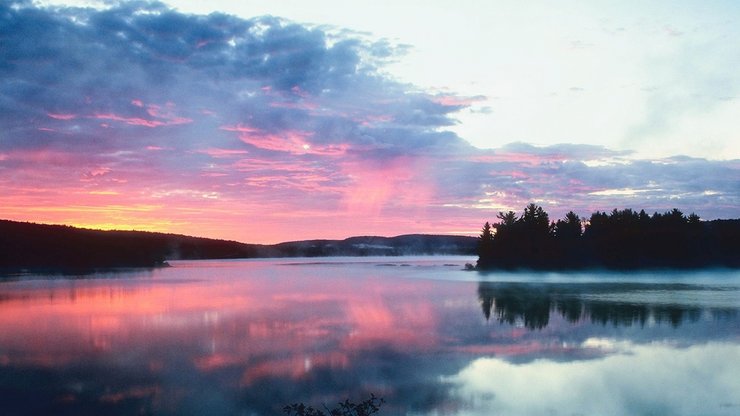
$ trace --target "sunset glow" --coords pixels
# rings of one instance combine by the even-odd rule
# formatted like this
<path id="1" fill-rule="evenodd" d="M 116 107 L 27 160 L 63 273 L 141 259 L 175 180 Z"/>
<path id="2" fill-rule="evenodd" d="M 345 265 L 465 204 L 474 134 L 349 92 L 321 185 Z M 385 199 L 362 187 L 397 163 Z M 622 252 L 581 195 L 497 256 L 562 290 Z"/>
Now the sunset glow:
<path id="1" fill-rule="evenodd" d="M 569 3 L 567 16 L 545 3 L 531 10 L 497 2 L 469 2 L 456 11 L 471 29 L 461 30 L 456 21 L 440 27 L 450 10 L 439 2 L 419 8 L 418 29 L 408 22 L 409 4 L 398 7 L 399 16 L 379 17 L 377 8 L 360 1 L 357 12 L 327 1 L 322 14 L 286 1 L 272 11 L 216 2 L 209 11 L 194 3 L 10 1 L 0 7 L 0 218 L 93 228 L 159 231 L 260 243 L 317 238 L 420 233 L 477 235 L 482 222 L 494 220 L 499 210 L 521 210 L 529 201 L 541 204 L 555 220 L 571 209 L 585 217 L 594 211 L 628 207 L 651 212 L 677 208 L 707 219 L 740 217 L 740 152 L 737 130 L 740 52 L 738 45 L 737 4 L 670 12 L 611 3 L 603 9 Z M 451 28 L 445 39 L 419 35 L 439 32 L 439 27 Z M 564 24 L 551 26 L 548 10 Z"/>

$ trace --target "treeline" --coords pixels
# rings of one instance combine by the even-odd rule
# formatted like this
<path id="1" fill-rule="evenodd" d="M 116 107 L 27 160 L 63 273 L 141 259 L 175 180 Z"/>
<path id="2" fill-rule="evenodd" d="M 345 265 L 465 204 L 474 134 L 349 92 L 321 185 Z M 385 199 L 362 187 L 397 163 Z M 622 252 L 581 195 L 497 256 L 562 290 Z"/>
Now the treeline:
<path id="1" fill-rule="evenodd" d="M 245 258 L 345 256 L 449 254 L 473 255 L 476 251 L 477 239 L 473 237 L 428 235 L 405 235 L 394 237 L 353 237 L 342 240 L 315 240 L 288 242 L 271 245 L 252 244 L 172 234 L 134 231 L 107 231 L 83 229 L 60 225 L 49 225 L 0 220 L 0 273 L 26 271 L 41 272 L 84 273 L 107 268 L 152 267 L 164 265 L 166 260 L 187 259 L 222 259 Z"/>
<path id="2" fill-rule="evenodd" d="M 107 231 L 84 229 L 61 225 L 50 225 L 0 220 L 0 271 L 13 271 L 65 272 L 82 273 L 104 268 L 129 267 L 154 267 L 163 265 L 166 259 L 181 258 L 189 259 L 253 257 L 257 252 L 257 246 L 228 241 L 193 237 L 171 234 L 133 231 Z"/>
<path id="3" fill-rule="evenodd" d="M 584 218 L 571 211 L 562 219 L 551 221 L 547 212 L 535 204 L 529 204 L 520 216 L 512 211 L 499 213 L 497 217 L 500 222 L 493 224 L 486 222 L 479 238 L 477 269 L 571 269 L 600 268 L 619 269 L 666 268 L 740 267 L 740 219 L 703 221 L 695 214 L 686 215 L 677 209 L 662 213 L 647 214 L 644 210 L 637 212 L 631 209 L 615 210 L 609 213 L 597 211 L 588 218 Z"/>

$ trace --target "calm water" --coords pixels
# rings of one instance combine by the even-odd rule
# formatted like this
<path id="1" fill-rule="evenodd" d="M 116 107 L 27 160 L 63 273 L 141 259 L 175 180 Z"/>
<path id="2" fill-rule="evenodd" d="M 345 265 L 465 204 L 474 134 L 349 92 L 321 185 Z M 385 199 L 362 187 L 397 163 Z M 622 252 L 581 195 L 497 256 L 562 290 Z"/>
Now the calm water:
<path id="1" fill-rule="evenodd" d="M 31 276 L 0 282 L 0 414 L 95 414 L 262 415 L 281 414 L 280 406 L 298 401 L 331 405 L 344 398 L 361 399 L 373 393 L 387 400 L 379 415 L 740 415 L 740 271 L 714 271 L 669 273 L 504 273 L 482 274 L 460 270 L 472 258 L 458 257 L 417 257 L 413 258 L 355 258 L 174 262 L 172 269 L 99 275 L 82 279 Z"/>

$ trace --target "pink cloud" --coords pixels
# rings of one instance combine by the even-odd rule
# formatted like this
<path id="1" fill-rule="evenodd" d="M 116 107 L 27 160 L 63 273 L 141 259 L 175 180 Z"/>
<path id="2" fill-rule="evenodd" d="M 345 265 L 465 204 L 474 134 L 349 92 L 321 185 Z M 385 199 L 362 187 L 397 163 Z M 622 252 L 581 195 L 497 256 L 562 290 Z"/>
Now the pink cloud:
<path id="1" fill-rule="evenodd" d="M 158 118 L 175 121 L 181 121 L 181 122 L 185 120 L 192 121 L 178 116 L 174 114 L 175 107 L 174 103 L 167 102 L 164 107 L 154 104 L 149 104 L 146 106 L 148 114 L 153 117 Z"/>
<path id="2" fill-rule="evenodd" d="M 296 85 L 291 88 L 291 92 L 294 94 L 303 98 L 307 98 L 309 96 L 308 92 L 307 92 Z"/>
<path id="3" fill-rule="evenodd" d="M 91 177 L 103 176 L 104 175 L 110 173 L 112 169 L 108 167 L 95 167 L 88 171 L 87 175 Z"/>
<path id="4" fill-rule="evenodd" d="M 245 183 L 250 186 L 266 188 L 270 190 L 285 189 L 297 190 L 307 192 L 318 192 L 324 194 L 328 192 L 340 190 L 340 188 L 333 187 L 330 179 L 324 176 L 307 172 L 290 174 L 279 174 L 256 176 L 250 176 L 245 179 Z"/>
<path id="5" fill-rule="evenodd" d="M 124 116 L 116 113 L 94 113 L 90 118 L 105 120 L 109 120 L 121 122 L 131 125 L 153 128 L 166 126 L 186 124 L 193 122 L 190 118 L 180 116 L 175 113 L 175 103 L 168 102 L 163 106 L 152 104 L 147 104 L 140 100 L 135 99 L 131 101 L 132 105 L 139 108 L 145 108 L 147 114 L 150 118 Z M 108 126 L 104 123 L 103 128 Z"/>
<path id="6" fill-rule="evenodd" d="M 215 158 L 228 158 L 237 157 L 248 154 L 249 152 L 245 150 L 212 148 L 202 150 L 196 152 L 200 153 L 205 154 Z"/>
<path id="7" fill-rule="evenodd" d="M 305 153 L 309 145 L 307 139 L 311 133 L 294 130 L 292 131 L 284 131 L 279 134 L 257 133 L 241 133 L 240 138 L 243 142 L 262 149 L 283 152 L 287 152 L 296 154 Z"/>
<path id="8" fill-rule="evenodd" d="M 95 113 L 92 117 L 96 119 L 110 120 L 122 122 L 126 124 L 151 128 L 174 125 L 191 123 L 194 120 L 182 117 L 177 117 L 161 120 L 151 120 L 138 117 L 127 117 L 111 113 L 103 113 L 105 114 Z"/>
<path id="9" fill-rule="evenodd" d="M 285 130 L 278 133 L 271 133 L 252 127 L 239 124 L 235 126 L 222 126 L 221 130 L 237 132 L 241 141 L 261 149 L 279 152 L 284 152 L 298 155 L 303 154 L 309 154 L 331 156 L 337 156 L 345 154 L 349 149 L 349 145 L 341 143 L 340 144 L 318 145 L 312 144 L 310 140 L 315 133 L 298 130 Z"/>
<path id="10" fill-rule="evenodd" d="M 96 114 L 92 117 L 99 119 L 118 121 L 133 125 L 148 127 L 159 127 L 165 125 L 165 123 L 160 121 L 156 121 L 148 120 L 142 118 L 128 117 L 121 116 L 110 113 L 105 114 Z"/>
<path id="11" fill-rule="evenodd" d="M 243 158 L 228 166 L 228 168 L 245 173 L 266 171 L 297 172 L 305 171 L 308 167 L 304 164 L 297 163 L 296 161 L 287 161 L 276 159 Z"/>
<path id="12" fill-rule="evenodd" d="M 280 199 L 288 202 L 296 198 L 305 199 L 308 192 L 312 196 L 321 196 L 321 202 L 325 203 L 329 195 L 340 195 L 343 191 L 348 182 L 332 163 L 318 163 L 300 158 L 264 159 L 253 157 L 247 158 L 241 157 L 226 165 L 217 165 L 204 171 L 202 175 L 212 177 L 219 177 L 228 176 L 239 184 L 235 189 L 244 189 L 239 186 L 247 186 L 266 191 L 263 197 Z M 307 202 L 294 201 L 306 207 Z M 280 189 L 280 193 L 272 192 Z"/>
<path id="13" fill-rule="evenodd" d="M 478 96 L 474 97 L 463 97 L 451 95 L 439 95 L 431 98 L 431 99 L 438 104 L 445 106 L 460 107 L 467 107 L 479 102 L 484 101 L 485 97 Z"/>
<path id="14" fill-rule="evenodd" d="M 54 119 L 59 120 L 70 120 L 74 119 L 78 117 L 76 114 L 62 113 L 47 113 L 47 116 Z"/>
<path id="15" fill-rule="evenodd" d="M 506 176 L 517 179 L 526 179 L 530 177 L 530 175 L 520 170 L 505 171 L 501 171 L 498 170 L 492 173 L 493 174 L 500 176 Z"/>

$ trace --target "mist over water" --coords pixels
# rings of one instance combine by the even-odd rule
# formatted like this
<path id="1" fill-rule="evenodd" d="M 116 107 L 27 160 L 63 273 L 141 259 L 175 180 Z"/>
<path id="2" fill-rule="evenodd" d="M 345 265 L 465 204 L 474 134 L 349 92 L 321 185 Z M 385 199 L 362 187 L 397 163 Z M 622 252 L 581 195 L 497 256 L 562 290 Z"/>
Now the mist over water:
<path id="1" fill-rule="evenodd" d="M 735 415 L 740 408 L 740 272 L 716 271 L 621 273 L 480 273 L 462 271 L 470 257 L 341 258 L 172 262 L 174 267 L 152 271 L 97 275 L 83 279 L 28 276 L 0 282 L 0 408 L 3 414 L 199 414 L 279 414 L 283 405 L 299 401 L 317 405 L 367 397 L 371 392 L 387 401 L 379 414 L 452 415 L 562 415 L 585 414 L 636 415 Z"/>

